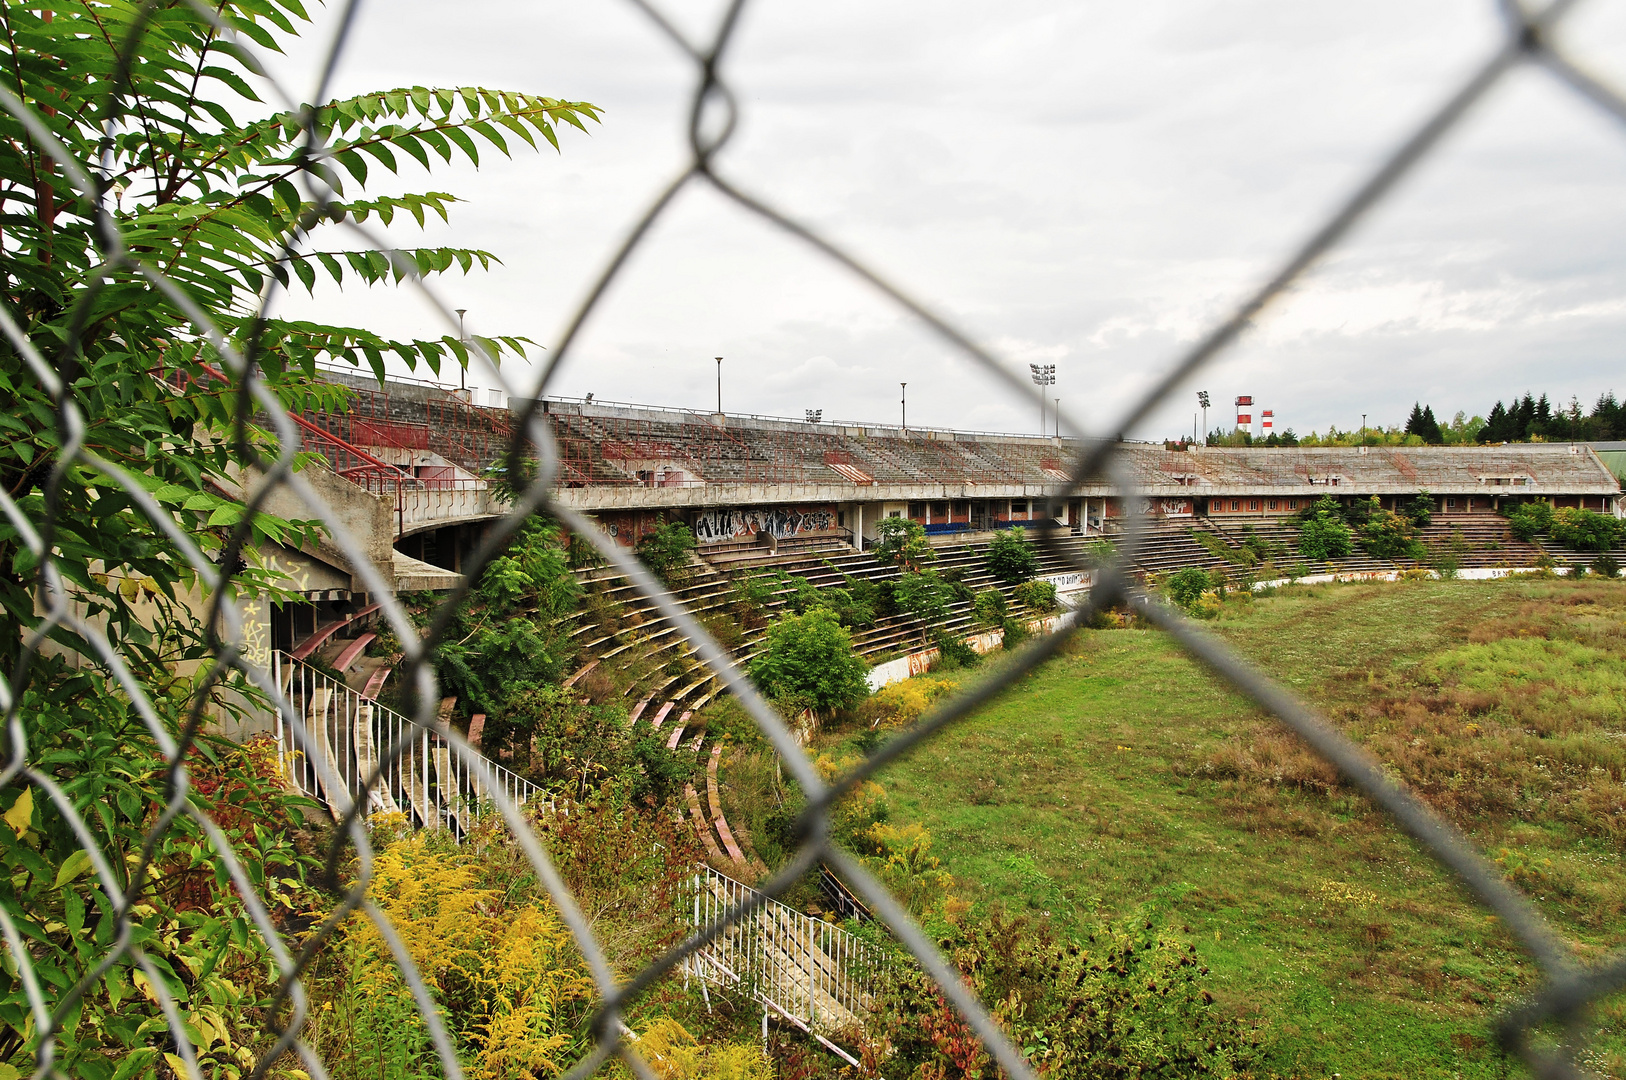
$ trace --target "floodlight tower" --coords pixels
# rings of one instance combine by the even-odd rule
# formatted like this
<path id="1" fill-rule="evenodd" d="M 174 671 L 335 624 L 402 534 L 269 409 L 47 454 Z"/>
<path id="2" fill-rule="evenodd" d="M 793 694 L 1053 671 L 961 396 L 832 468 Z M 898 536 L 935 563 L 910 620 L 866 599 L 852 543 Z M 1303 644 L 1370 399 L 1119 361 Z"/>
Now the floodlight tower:
<path id="1" fill-rule="evenodd" d="M 1043 387 L 1054 385 L 1056 381 L 1055 368 L 1054 364 L 1043 365 L 1030 363 L 1030 371 L 1033 382 L 1038 386 Z M 1040 433 L 1042 437 L 1046 432 L 1044 392 L 1041 391 L 1040 399 L 1041 411 Z"/>
<path id="2" fill-rule="evenodd" d="M 1199 391 L 1197 394 L 1198 402 L 1202 410 L 1203 424 L 1203 440 L 1205 444 L 1208 432 L 1206 416 L 1211 403 L 1208 391 Z"/>
<path id="3" fill-rule="evenodd" d="M 468 340 L 464 326 L 464 318 L 467 309 L 455 309 L 459 319 L 459 343 L 467 347 Z M 460 389 L 467 391 L 466 377 L 468 362 L 466 353 L 462 360 L 462 369 L 460 373 Z"/>

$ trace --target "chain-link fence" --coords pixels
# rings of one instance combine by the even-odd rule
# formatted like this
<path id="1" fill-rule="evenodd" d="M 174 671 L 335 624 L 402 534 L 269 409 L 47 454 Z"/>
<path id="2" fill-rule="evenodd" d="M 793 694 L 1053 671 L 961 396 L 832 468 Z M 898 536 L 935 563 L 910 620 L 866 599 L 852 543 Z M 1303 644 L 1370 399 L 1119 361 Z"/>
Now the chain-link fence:
<path id="1" fill-rule="evenodd" d="M 0 86 L 0 99 L 35 170 L 29 190 L 41 219 L 69 207 L 87 223 L 101 265 L 87 267 L 48 349 L 7 297 L 0 320 L 19 362 L 15 378 L 35 383 L 49 399 L 59 452 L 34 468 L 35 496 L 0 499 L 34 601 L 6 684 L 6 756 L 0 783 L 35 792 L 66 822 L 109 906 L 96 931 L 81 943 L 93 960 L 77 985 L 59 985 L 39 973 L 29 928 L 0 905 L 10 975 L 26 992 L 29 1013 L 14 1025 L 29 1032 L 39 1076 L 58 1072 L 55 1047 L 87 991 L 117 965 L 140 970 L 165 1015 L 176 1070 L 201 1076 L 189 1031 L 145 949 L 137 918 L 154 852 L 180 821 L 192 821 L 213 847 L 207 857 L 240 897 L 254 933 L 275 961 L 279 1000 L 267 1017 L 278 1038 L 251 1070 L 258 1077 L 289 1052 L 315 1077 L 326 1071 L 302 1035 L 308 1005 L 302 981 L 322 944 L 359 911 L 391 949 L 427 1023 L 446 1076 L 463 1074 L 425 983 L 395 929 L 367 895 L 373 852 L 364 820 L 369 798 L 341 807 L 328 867 L 353 853 L 359 867 L 355 884 L 293 947 L 290 927 L 272 915 L 264 883 L 246 871 L 226 833 L 187 797 L 206 700 L 216 685 L 237 678 L 274 702 L 312 770 L 337 769 L 324 731 L 312 729 L 311 688 L 295 703 L 286 681 L 252 664 L 236 644 L 242 621 L 231 588 L 259 512 L 274 493 L 298 499 L 347 558 L 401 643 L 403 680 L 416 696 L 412 723 L 343 765 L 356 792 L 371 792 L 395 773 L 427 775 L 429 755 L 494 804 L 558 908 L 592 974 L 599 1002 L 589 1052 L 565 1075 L 585 1078 L 617 1054 L 640 1076 L 652 1076 L 620 1022 L 630 1003 L 743 925 L 822 862 L 833 869 L 917 960 L 1008 1076 L 1032 1076 L 1028 1063 L 887 889 L 853 857 L 829 841 L 831 805 L 857 785 L 1003 694 L 1102 609 L 1127 604 L 1294 731 L 1418 842 L 1527 948 L 1542 972 L 1540 988 L 1497 1021 L 1502 1044 L 1543 1077 L 1577 1076 L 1587 1007 L 1626 982 L 1626 957 L 1589 966 L 1458 832 L 1397 783 L 1347 737 L 1178 613 L 1136 591 L 1129 575 L 1139 525 L 1135 519 L 1071 624 L 1025 645 L 1007 667 L 966 689 L 832 783 L 822 779 L 781 718 L 706 631 L 641 564 L 580 514 L 550 499 L 559 456 L 537 404 L 574 349 L 582 325 L 679 191 L 700 184 L 801 241 L 894 302 L 1015 392 L 1035 393 L 953 322 L 816 231 L 777 209 L 769 196 L 741 189 L 718 165 L 740 107 L 722 71 L 746 0 L 729 3 L 709 41 L 693 42 L 649 2 L 632 0 L 654 28 L 693 63 L 688 162 L 655 197 L 593 280 L 534 388 L 506 385 L 488 344 L 476 341 L 471 358 L 526 406 L 516 417 L 512 464 L 536 454 L 540 467 L 462 568 L 472 582 L 533 513 L 547 512 L 588 541 L 681 633 L 750 715 L 807 799 L 795 854 L 759 888 L 627 981 L 617 980 L 593 931 L 514 798 L 515 788 L 438 716 L 431 658 L 466 583 L 420 632 L 311 482 L 295 470 L 301 435 L 263 379 L 263 325 L 252 312 L 225 319 L 203 286 L 152 252 L 142 219 L 119 212 L 123 186 L 107 168 L 124 136 L 146 122 L 124 99 L 141 41 L 169 5 L 111 5 L 106 19 L 119 63 L 95 74 L 106 89 L 98 119 L 105 135 L 100 156 L 74 153 L 60 140 L 55 110 Z M 222 546 L 205 552 L 142 474 L 140 460 L 117 461 L 86 449 L 82 347 L 110 302 L 132 289 L 148 290 L 185 317 L 190 341 L 220 359 L 227 385 L 216 396 L 240 437 L 257 411 L 270 419 L 276 449 L 245 482 L 247 517 L 233 518 Z M 202 677 L 178 727 L 165 722 L 154 705 L 153 687 L 135 674 L 134 639 L 82 601 L 81 582 L 62 571 L 72 492 L 88 488 L 124 500 L 181 554 L 207 601 Z M 1536 11 L 1502 0 L 1505 29 L 1496 47 L 1418 129 L 1393 150 L 1260 288 L 1181 356 L 1106 432 L 1131 431 L 1172 391 L 1214 358 L 1351 230 L 1509 71 L 1540 66 L 1591 105 L 1626 123 L 1626 101 L 1553 47 L 1551 33 L 1575 3 L 1557 0 Z M 49 756 L 37 752 L 27 698 L 31 673 L 63 632 L 79 640 L 162 752 L 166 802 L 143 810 L 144 840 L 132 849 L 112 849 L 79 794 L 59 783 Z M 301 262 L 301 243 L 335 202 L 335 160 L 325 123 L 284 94 L 301 128 L 286 178 L 304 186 L 301 216 L 258 288 L 260 313 Z M 404 279 L 456 331 L 456 317 L 423 282 L 420 266 L 371 234 L 352 212 L 342 222 L 377 253 L 376 274 Z M 194 2 L 190 17 L 247 66 L 265 41 L 247 19 Z M 1087 481 L 1109 480 L 1136 506 L 1130 478 L 1116 474 L 1112 440 L 1086 441 L 1055 497 Z M 346 3 L 312 101 L 322 101 L 356 14 Z M 118 571 L 122 552 L 92 552 L 102 574 Z M 1044 536 L 1065 559 L 1080 557 Z M 40 168 L 57 179 L 41 187 Z"/>

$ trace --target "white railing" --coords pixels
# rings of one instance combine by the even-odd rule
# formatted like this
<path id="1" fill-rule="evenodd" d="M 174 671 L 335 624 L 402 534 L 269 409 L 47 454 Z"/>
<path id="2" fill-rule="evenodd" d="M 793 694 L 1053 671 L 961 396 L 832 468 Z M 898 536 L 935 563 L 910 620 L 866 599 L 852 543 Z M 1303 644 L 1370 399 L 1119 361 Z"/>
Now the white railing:
<path id="1" fill-rule="evenodd" d="M 299 792 L 323 804 L 337 819 L 362 797 L 365 781 L 378 771 L 378 780 L 365 794 L 364 814 L 402 814 L 419 827 L 450 828 L 459 836 L 466 832 L 472 817 L 489 810 L 494 788 L 519 805 L 539 801 L 553 808 L 552 798 L 542 789 L 500 765 L 484 759 L 474 768 L 442 739 L 406 717 L 284 652 L 272 653 L 272 673 L 300 723 L 294 726 L 279 709 L 273 723 L 284 773 Z"/>
<path id="2" fill-rule="evenodd" d="M 807 1031 L 850 1062 L 858 1063 L 825 1036 L 851 1032 L 862 1026 L 871 1004 L 870 975 L 882 961 L 879 950 L 845 930 L 768 898 L 759 909 L 683 961 L 684 971 L 716 986 L 743 991 L 775 1013 Z M 761 895 L 744 884 L 703 865 L 693 876 L 688 915 L 697 930 L 717 920 L 730 908 Z"/>

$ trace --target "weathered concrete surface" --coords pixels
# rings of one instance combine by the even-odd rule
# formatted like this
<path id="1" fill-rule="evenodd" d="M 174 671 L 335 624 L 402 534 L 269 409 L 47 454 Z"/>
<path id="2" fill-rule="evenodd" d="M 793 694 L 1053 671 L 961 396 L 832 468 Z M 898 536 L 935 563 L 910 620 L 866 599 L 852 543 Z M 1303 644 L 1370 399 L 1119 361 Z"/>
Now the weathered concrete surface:
<path id="1" fill-rule="evenodd" d="M 350 576 L 350 590 L 357 592 L 372 592 L 359 575 L 350 555 L 332 541 L 335 533 L 341 530 L 361 556 L 376 570 L 387 587 L 394 589 L 394 541 L 396 529 L 396 512 L 394 496 L 374 495 L 329 469 L 325 464 L 317 463 L 307 467 L 298 474 L 325 504 L 323 508 L 310 507 L 287 483 L 275 485 L 260 505 L 264 512 L 282 518 L 299 521 L 316 519 L 322 522 L 322 535 L 316 544 L 303 544 L 300 551 Z M 232 497 L 242 500 L 264 480 L 262 475 L 256 470 L 246 476 L 238 474 Z"/>

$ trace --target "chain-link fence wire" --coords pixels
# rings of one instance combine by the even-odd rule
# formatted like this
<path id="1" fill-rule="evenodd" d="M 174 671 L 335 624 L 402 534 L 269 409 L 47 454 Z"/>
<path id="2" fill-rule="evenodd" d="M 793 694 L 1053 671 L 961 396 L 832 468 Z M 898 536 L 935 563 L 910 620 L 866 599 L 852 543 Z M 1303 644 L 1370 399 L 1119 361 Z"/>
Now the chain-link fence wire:
<path id="1" fill-rule="evenodd" d="M 744 706 L 807 798 L 795 852 L 756 895 L 621 982 L 522 810 L 492 782 L 484 786 L 570 930 L 591 972 L 601 1003 L 591 1025 L 591 1049 L 565 1076 L 578 1080 L 617 1054 L 641 1077 L 653 1077 L 620 1020 L 630 1004 L 682 962 L 824 861 L 864 900 L 935 982 L 1007 1075 L 1024 1080 L 1034 1075 L 1025 1060 L 884 885 L 830 840 L 830 808 L 855 786 L 1001 695 L 1107 607 L 1128 605 L 1295 732 L 1419 843 L 1532 954 L 1542 975 L 1540 988 L 1496 1021 L 1501 1044 L 1542 1077 L 1579 1077 L 1588 1007 L 1626 982 L 1626 955 L 1590 967 L 1457 831 L 1384 773 L 1376 761 L 1337 729 L 1177 612 L 1136 590 L 1130 572 L 1143 522 L 1130 473 L 1118 467 L 1112 439 L 1084 440 L 1049 508 L 1086 480 L 1114 482 L 1131 512 L 1124 541 L 1105 565 L 1094 567 L 1051 532 L 1039 541 L 1080 570 L 1094 569 L 1094 585 L 1069 624 L 1022 647 L 1008 665 L 948 701 L 833 782 L 823 782 L 781 718 L 715 641 L 636 559 L 582 515 L 551 498 L 559 457 L 539 404 L 610 284 L 684 188 L 700 184 L 798 239 L 875 288 L 1017 393 L 1039 394 L 953 323 L 820 234 L 730 181 L 716 164 L 735 127 L 739 105 L 720 70 L 747 0 L 731 0 L 708 42 L 692 42 L 648 0 L 630 0 L 693 65 L 688 162 L 651 202 L 590 285 L 533 388 L 512 386 L 476 339 L 472 350 L 490 378 L 523 406 L 507 458 L 512 471 L 537 454 L 537 473 L 465 563 L 465 577 L 421 633 L 323 499 L 294 468 L 300 436 L 257 370 L 258 326 L 241 343 L 231 339 L 182 286 L 132 252 L 108 206 L 109 184 L 94 168 L 87 173 L 24 102 L 0 87 L 0 101 L 59 168 L 97 232 L 106 270 L 135 272 L 187 314 L 197 335 L 222 357 L 230 378 L 237 452 L 258 460 L 243 519 L 218 557 L 210 559 L 129 472 L 85 449 L 85 417 L 73 394 L 72 340 L 50 361 L 0 305 L 0 327 L 54 403 L 60 444 L 39 516 L 31 516 L 1 489 L 0 507 L 37 561 L 38 618 L 1 690 L 8 749 L 0 784 L 23 783 L 42 791 L 73 830 L 114 910 L 113 939 L 80 983 L 53 999 L 35 971 L 17 924 L 0 906 L 0 923 L 37 1032 L 36 1076 L 58 1075 L 55 1037 L 78 1001 L 119 961 L 145 971 L 187 1075 L 202 1078 L 176 1002 L 134 936 L 131 914 L 150 882 L 154 851 L 181 814 L 189 815 L 207 835 L 278 971 L 277 1000 L 268 1012 L 277 1039 L 252 1071 L 256 1079 L 290 1051 L 315 1078 L 328 1073 L 302 1034 L 308 1006 L 303 979 L 316 953 L 358 911 L 379 931 L 416 1000 L 447 1078 L 462 1077 L 457 1055 L 426 984 L 389 919 L 367 896 L 373 855 L 359 797 L 344 809 L 325 859 L 332 880 L 353 849 L 355 883 L 295 950 L 279 932 L 225 833 L 188 795 L 187 755 L 202 731 L 210 690 L 236 672 L 276 703 L 292 736 L 319 772 L 327 767 L 306 724 L 269 673 L 247 662 L 237 647 L 243 625 L 231 583 L 255 515 L 278 487 L 291 491 L 325 527 L 400 639 L 414 723 L 443 740 L 472 772 L 491 780 L 489 763 L 435 716 L 436 689 L 431 657 L 463 595 L 531 514 L 547 512 L 584 538 L 685 636 L 720 683 Z M 186 557 L 209 597 L 204 631 L 214 657 L 179 731 L 169 731 L 127 661 L 96 626 L 80 615 L 52 552 L 62 494 L 76 465 L 116 483 Z M 82 636 L 134 707 L 167 762 L 165 797 L 122 888 L 105 851 L 62 787 L 32 755 L 19 705 L 31 668 L 50 634 L 61 627 Z M 1619 121 L 1626 122 L 1626 99 L 1555 48 L 1551 34 L 1576 0 L 1555 0 L 1538 11 L 1500 0 L 1504 31 L 1495 50 L 1291 255 L 1271 278 L 1187 352 L 1105 432 L 1131 431 L 1173 390 L 1221 351 L 1345 236 L 1511 69 L 1537 64 Z M 284 269 L 333 199 L 327 137 L 316 116 L 261 69 L 268 85 L 304 122 L 300 179 L 313 205 L 281 251 Z M 352 219 L 344 226 L 388 258 L 452 331 L 456 318 L 403 255 Z M 127 62 L 157 3 L 147 3 L 133 23 L 101 121 L 109 133 L 126 114 Z M 343 5 L 310 102 L 321 102 L 353 28 L 359 4 Z M 269 417 L 280 453 L 269 459 L 256 452 L 247 434 L 255 411 Z M 253 64 L 254 46 L 199 0 L 189 3 Z M 407 746 L 406 738 L 386 748 L 358 791 L 369 791 Z M 88 311 L 104 279 L 91 274 L 74 315 Z M 260 297 L 262 314 L 281 285 L 269 277 Z M 1541 1043 L 1535 1030 L 1557 1027 L 1557 1036 Z"/>

